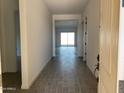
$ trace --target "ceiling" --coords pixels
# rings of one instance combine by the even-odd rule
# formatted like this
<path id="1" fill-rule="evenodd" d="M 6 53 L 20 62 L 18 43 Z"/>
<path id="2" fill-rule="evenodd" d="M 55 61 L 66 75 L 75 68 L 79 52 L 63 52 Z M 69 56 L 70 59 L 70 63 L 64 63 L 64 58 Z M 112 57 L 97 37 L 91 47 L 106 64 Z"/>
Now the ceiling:
<path id="1" fill-rule="evenodd" d="M 82 13 L 84 7 L 89 0 L 44 0 L 46 4 L 50 10 L 53 14 L 77 14 Z"/>

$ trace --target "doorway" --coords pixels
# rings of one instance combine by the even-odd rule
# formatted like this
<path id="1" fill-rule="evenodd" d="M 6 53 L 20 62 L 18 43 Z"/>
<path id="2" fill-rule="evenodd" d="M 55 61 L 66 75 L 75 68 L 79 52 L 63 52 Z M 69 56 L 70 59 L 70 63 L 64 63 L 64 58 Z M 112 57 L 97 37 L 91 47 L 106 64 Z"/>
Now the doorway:
<path id="1" fill-rule="evenodd" d="M 2 77 L 3 87 L 3 91 L 6 93 L 6 91 L 7 91 L 11 88 L 12 90 L 16 90 L 18 87 L 20 90 L 21 86 L 21 48 L 20 31 L 20 26 L 19 9 L 19 2 L 18 0 L 8 1 L 2 0 L 1 5 L 2 5 L 1 8 L 2 12 L 1 10 L 1 26 L 2 24 L 1 28 L 2 26 L 1 35 L 2 33 L 1 38 L 1 43 L 2 47 L 1 45 L 2 52 L 1 50 L 2 54 L 1 52 L 2 60 L 1 58 L 2 62 Z"/>
<path id="2" fill-rule="evenodd" d="M 70 51 L 74 49 L 75 50 L 74 54 L 73 52 L 74 55 L 77 49 L 76 50 L 77 46 L 77 39 L 78 25 L 78 21 L 76 20 L 59 20 L 55 21 L 55 42 L 56 50 L 56 54 L 57 56 L 57 51 L 60 50 L 61 52 L 61 48 L 63 51 L 63 49 L 67 49 L 68 50 L 69 48 Z"/>

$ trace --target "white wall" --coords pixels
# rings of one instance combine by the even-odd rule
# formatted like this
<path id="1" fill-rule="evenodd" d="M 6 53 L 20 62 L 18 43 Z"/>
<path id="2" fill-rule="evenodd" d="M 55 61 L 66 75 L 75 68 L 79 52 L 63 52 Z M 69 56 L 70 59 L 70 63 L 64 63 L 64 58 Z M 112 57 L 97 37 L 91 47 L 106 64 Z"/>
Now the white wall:
<path id="1" fill-rule="evenodd" d="M 90 0 L 83 13 L 83 20 L 84 20 L 86 16 L 87 18 L 87 23 L 88 21 L 87 25 L 88 37 L 87 54 L 87 64 L 91 71 L 93 72 L 95 68 L 95 64 L 97 63 L 97 56 L 99 52 L 99 33 L 100 29 L 99 31 L 100 19 L 100 15 L 99 15 L 100 13 L 99 0 Z"/>
<path id="2" fill-rule="evenodd" d="M 2 29 L 1 28 L 2 27 L 1 22 L 2 18 L 1 20 L 1 6 L 0 9 L 0 76 L 1 76 L 2 72 L 1 63 L 1 46 L 2 48 L 1 44 L 2 44 L 1 32 Z M 1 5 L 1 0 L 0 2 L 0 7 Z M 1 85 L 0 87 L 1 89 Z M 2 93 L 1 90 L 0 91 Z M 1 81 L 1 80 L 0 79 L 0 81 Z M 1 77 L 0 77 L 0 78 L 1 78 Z"/>
<path id="3" fill-rule="evenodd" d="M 52 18 L 51 14 L 48 10 L 43 1 L 44 0 L 20 0 L 20 9 L 21 27 L 21 44 L 22 52 L 21 50 L 22 56 L 22 80 L 23 78 L 22 84 L 22 88 L 24 89 L 28 89 L 32 84 L 42 70 L 51 58 L 52 56 L 52 22 Z"/>
<path id="4" fill-rule="evenodd" d="M 122 0 L 119 1 L 121 1 L 120 6 L 120 26 L 119 39 L 119 55 L 118 62 L 119 60 L 118 71 L 118 75 L 119 73 L 118 78 L 120 80 L 124 80 L 124 16 L 123 18 L 124 14 L 124 7 L 122 7 Z"/>
<path id="5" fill-rule="evenodd" d="M 79 20 L 77 31 L 77 56 L 79 57 L 83 57 L 83 30 L 82 27 L 83 29 L 82 20 Z"/>
<path id="6" fill-rule="evenodd" d="M 120 79 L 122 81 L 124 81 L 124 16 L 123 18 L 124 14 L 124 7 L 122 7 L 122 0 L 120 0 L 120 22 L 119 26 L 120 24 L 119 31 L 119 44 L 118 57 L 118 63 L 119 61 L 118 66 L 118 76 L 117 85 L 118 83 L 117 89 L 117 93 L 119 92 L 119 83 Z"/>
<path id="7" fill-rule="evenodd" d="M 2 45 L 2 64 L 3 70 L 1 71 L 6 72 L 15 72 L 17 71 L 16 62 L 16 40 L 15 42 L 16 38 L 15 21 L 15 11 L 17 11 L 19 6 L 18 5 L 18 0 L 1 0 L 1 24 L 2 34 L 1 32 L 2 38 L 2 42 L 3 40 Z"/>
<path id="8" fill-rule="evenodd" d="M 59 20 L 57 21 L 64 20 L 77 20 L 79 24 L 78 23 L 77 37 L 78 38 L 77 41 L 78 42 L 77 45 L 77 56 L 82 56 L 82 51 L 83 49 L 82 48 L 83 44 L 81 44 L 81 39 L 83 41 L 82 37 L 83 35 L 82 27 L 81 22 L 82 21 L 81 14 L 66 14 L 60 15 L 62 14 L 55 14 L 57 15 L 53 15 L 53 21 L 52 19 L 53 23 L 53 56 L 57 56 L 55 54 L 55 44 L 56 46 L 55 39 L 56 41 L 55 36 L 56 38 L 55 33 L 55 21 Z M 81 34 L 82 32 L 82 36 Z M 83 43 L 83 42 L 82 41 L 82 43 Z"/>

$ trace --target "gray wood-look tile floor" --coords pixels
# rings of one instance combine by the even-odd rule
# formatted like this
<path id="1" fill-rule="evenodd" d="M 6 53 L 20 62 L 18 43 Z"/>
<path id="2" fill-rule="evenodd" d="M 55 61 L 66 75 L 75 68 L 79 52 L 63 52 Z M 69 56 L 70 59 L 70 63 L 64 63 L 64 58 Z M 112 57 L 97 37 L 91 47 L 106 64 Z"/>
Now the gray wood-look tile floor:
<path id="1" fill-rule="evenodd" d="M 119 83 L 119 93 L 124 93 L 124 80 L 120 80 Z"/>
<path id="2" fill-rule="evenodd" d="M 15 91 L 4 91 L 4 93 L 97 93 L 97 82 L 95 78 L 92 74 L 91 72 L 86 65 L 82 60 L 82 59 L 76 57 L 76 51 L 74 47 L 62 47 L 57 49 L 57 57 L 51 60 L 44 69 L 41 73 L 37 80 L 35 82 L 31 87 L 29 90 L 21 90 L 17 88 L 17 90 Z"/>

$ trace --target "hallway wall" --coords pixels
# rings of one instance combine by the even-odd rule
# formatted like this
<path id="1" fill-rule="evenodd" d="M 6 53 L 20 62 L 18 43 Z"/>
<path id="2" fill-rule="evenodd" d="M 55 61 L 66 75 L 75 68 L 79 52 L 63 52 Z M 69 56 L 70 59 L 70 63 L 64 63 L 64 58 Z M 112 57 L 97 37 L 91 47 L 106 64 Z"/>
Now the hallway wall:
<path id="1" fill-rule="evenodd" d="M 16 31 L 15 27 L 16 29 L 15 20 L 15 11 L 18 11 L 19 6 L 18 4 L 18 0 L 1 0 L 0 6 L 1 8 L 1 31 L 2 29 L 1 33 L 2 37 L 1 35 L 2 41 L 2 72 L 15 72 L 17 71 L 16 62 Z"/>
<path id="2" fill-rule="evenodd" d="M 45 5 L 43 1 L 44 0 L 20 0 L 20 7 L 21 15 L 20 13 L 21 21 L 21 31 L 22 43 L 21 41 L 22 47 L 22 80 L 23 78 L 22 85 L 22 89 L 28 89 L 32 84 L 38 76 L 39 74 L 40 73 L 51 58 L 52 56 L 52 18 L 51 14 L 48 9 Z"/>
<path id="3" fill-rule="evenodd" d="M 120 0 L 120 18 L 119 22 L 120 20 L 119 27 L 119 44 L 118 49 L 119 47 L 118 52 L 118 74 L 117 72 L 118 75 L 117 80 L 118 78 L 117 82 L 118 86 L 117 87 L 117 93 L 123 93 L 124 91 L 123 87 L 124 83 L 123 84 L 124 80 L 124 16 L 123 18 L 124 14 L 124 7 L 122 7 L 123 3 L 123 0 Z"/>
<path id="4" fill-rule="evenodd" d="M 82 26 L 83 28 L 82 24 L 82 20 L 80 20 L 78 24 L 77 33 L 77 56 L 79 57 L 83 57 L 83 31 Z"/>
<path id="5" fill-rule="evenodd" d="M 90 0 L 88 4 L 85 8 L 84 12 L 83 13 L 83 20 L 84 20 L 86 16 L 87 18 L 87 24 L 88 38 L 87 53 L 87 64 L 91 71 L 93 72 L 95 68 L 95 66 L 97 63 L 97 56 L 99 52 L 99 33 L 100 17 L 100 10 L 99 6 L 100 8 L 99 3 L 100 5 L 99 0 Z"/>
<path id="6" fill-rule="evenodd" d="M 119 55 L 118 62 L 119 60 L 118 70 L 119 74 L 118 72 L 118 79 L 120 80 L 124 80 L 124 53 L 123 55 L 124 51 L 124 16 L 123 18 L 124 12 L 124 7 L 122 7 L 122 0 L 120 0 L 120 26 L 119 39 Z"/>

